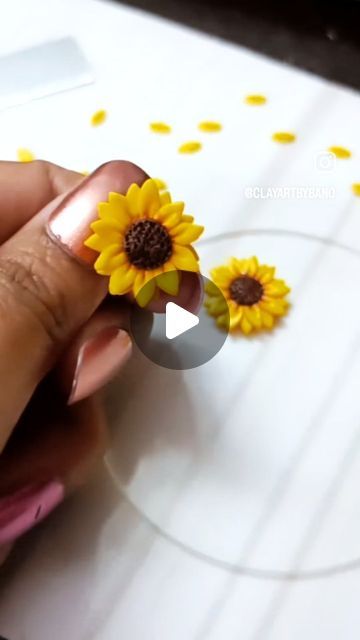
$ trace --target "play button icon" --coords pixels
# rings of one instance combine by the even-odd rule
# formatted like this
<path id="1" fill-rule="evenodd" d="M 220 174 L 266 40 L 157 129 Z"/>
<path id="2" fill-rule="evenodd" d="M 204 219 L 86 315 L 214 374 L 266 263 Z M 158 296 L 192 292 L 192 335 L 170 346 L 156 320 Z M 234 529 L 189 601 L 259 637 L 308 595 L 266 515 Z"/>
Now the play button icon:
<path id="1" fill-rule="evenodd" d="M 219 328 L 202 303 L 196 315 L 177 303 L 177 298 L 173 296 L 172 300 L 167 301 L 165 308 L 165 313 L 157 313 L 153 314 L 132 304 L 130 323 L 132 336 L 137 346 L 146 357 L 157 365 L 170 369 L 181 370 L 191 369 L 205 364 L 219 352 L 227 337 L 228 331 Z M 202 280 L 202 288 L 204 292 L 211 281 L 203 276 L 199 276 Z M 227 305 L 219 289 L 218 296 L 219 302 L 224 301 L 226 309 Z M 211 283 L 213 292 L 215 285 Z"/>
<path id="2" fill-rule="evenodd" d="M 194 314 L 181 307 L 173 302 L 168 302 L 166 305 L 166 316 L 165 320 L 166 326 L 166 338 L 171 340 L 177 337 L 196 326 L 199 324 L 199 318 Z"/>

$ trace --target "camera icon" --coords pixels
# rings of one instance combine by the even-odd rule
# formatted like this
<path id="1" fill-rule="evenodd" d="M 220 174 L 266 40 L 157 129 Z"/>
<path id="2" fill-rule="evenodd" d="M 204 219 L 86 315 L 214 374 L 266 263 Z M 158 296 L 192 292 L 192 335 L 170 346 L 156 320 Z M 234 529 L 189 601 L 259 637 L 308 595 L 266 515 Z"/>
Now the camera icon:
<path id="1" fill-rule="evenodd" d="M 336 162 L 336 158 L 335 154 L 329 151 L 323 152 L 318 153 L 315 159 L 315 165 L 318 170 L 323 171 L 329 171 L 334 170 Z"/>

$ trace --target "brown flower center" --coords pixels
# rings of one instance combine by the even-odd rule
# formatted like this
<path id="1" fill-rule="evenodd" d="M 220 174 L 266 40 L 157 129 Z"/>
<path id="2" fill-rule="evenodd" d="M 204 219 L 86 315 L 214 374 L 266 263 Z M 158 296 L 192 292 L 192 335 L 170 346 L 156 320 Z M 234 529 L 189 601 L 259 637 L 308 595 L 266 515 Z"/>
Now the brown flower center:
<path id="1" fill-rule="evenodd" d="M 238 305 L 251 306 L 259 302 L 263 295 L 263 286 L 259 281 L 247 275 L 243 275 L 232 281 L 230 288 L 230 296 Z"/>
<path id="2" fill-rule="evenodd" d="M 172 244 L 170 236 L 165 227 L 157 221 L 148 219 L 144 219 L 136 222 L 129 228 L 125 235 L 124 247 L 130 262 L 137 267 L 143 269 L 151 270 L 163 265 L 170 258 L 172 251 Z"/>

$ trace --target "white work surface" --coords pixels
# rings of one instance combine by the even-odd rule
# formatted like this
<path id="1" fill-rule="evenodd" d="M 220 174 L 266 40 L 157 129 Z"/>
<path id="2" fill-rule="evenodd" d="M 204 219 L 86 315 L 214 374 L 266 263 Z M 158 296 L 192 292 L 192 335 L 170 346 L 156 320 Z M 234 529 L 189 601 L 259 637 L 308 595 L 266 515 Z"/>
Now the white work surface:
<path id="1" fill-rule="evenodd" d="M 95 84 L 0 112 L 0 156 L 15 160 L 17 147 L 29 147 L 37 155 L 77 170 L 91 170 L 109 158 L 128 158 L 167 182 L 174 197 L 184 199 L 189 213 L 206 226 L 206 234 L 199 244 L 203 274 L 232 255 L 243 257 L 255 254 L 265 263 L 274 264 L 292 287 L 292 310 L 279 328 L 268 336 L 228 339 L 220 353 L 208 365 L 185 373 L 161 369 L 138 356 L 109 392 L 109 408 L 114 430 L 114 447 L 93 482 L 30 535 L 3 577 L 0 611 L 0 634 L 12 640 L 284 640 L 357 640 L 359 636 L 360 542 L 360 200 L 351 193 L 351 183 L 360 181 L 360 99 L 357 94 L 220 41 L 133 10 L 90 0 L 11 0 L 4 9 L 7 18 L 0 22 L 0 54 L 63 36 L 74 35 L 96 73 Z M 247 198 L 247 187 L 292 186 L 334 188 L 327 198 L 296 197 L 264 199 Z M 327 166 L 326 148 L 336 144 L 351 148 L 354 157 Z M 203 151 L 193 156 L 178 155 L 177 145 L 193 138 L 203 141 Z M 219 120 L 224 128 L 220 134 L 198 134 L 197 123 L 205 118 Z M 272 132 L 292 129 L 298 136 L 295 144 L 284 146 L 271 141 Z M 149 132 L 148 124 L 155 119 L 172 124 L 173 134 L 163 137 Z M 95 129 L 89 127 L 89 115 L 99 107 L 109 110 L 108 122 Z M 265 93 L 269 103 L 262 107 L 248 107 L 243 100 L 247 93 Z"/>

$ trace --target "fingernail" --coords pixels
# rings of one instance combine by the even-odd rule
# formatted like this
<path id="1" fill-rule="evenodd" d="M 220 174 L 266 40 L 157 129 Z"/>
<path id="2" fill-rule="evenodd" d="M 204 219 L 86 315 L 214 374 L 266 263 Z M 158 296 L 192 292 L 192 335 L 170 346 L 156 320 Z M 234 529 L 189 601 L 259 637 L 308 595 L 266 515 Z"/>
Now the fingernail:
<path id="1" fill-rule="evenodd" d="M 48 221 L 48 230 L 50 234 L 66 251 L 87 264 L 93 265 L 96 253 L 84 245 L 84 243 L 91 233 L 90 225 L 97 217 L 97 205 L 101 200 L 103 191 L 102 187 L 103 177 L 103 171 L 97 170 L 70 193 L 52 213 Z M 107 199 L 107 194 L 103 196 Z"/>
<path id="2" fill-rule="evenodd" d="M 14 541 L 41 521 L 59 505 L 64 498 L 64 485 L 59 481 L 53 481 L 46 484 L 38 485 L 29 485 L 17 491 L 11 495 L 0 497 L 0 546 Z"/>
<path id="3" fill-rule="evenodd" d="M 85 263 L 92 265 L 98 256 L 96 252 L 89 248 L 84 246 L 84 242 L 91 234 L 90 224 L 98 218 L 97 205 L 103 201 L 107 201 L 109 192 L 114 191 L 124 194 L 132 182 L 142 183 L 146 176 L 140 168 L 123 161 L 111 161 L 101 166 L 69 193 L 56 209 L 50 215 L 47 226 L 47 230 L 51 238 L 61 245 L 65 251 Z"/>
<path id="4" fill-rule="evenodd" d="M 126 362 L 131 354 L 132 346 L 131 340 L 129 334 L 125 331 L 116 327 L 107 327 L 83 344 L 79 352 L 70 395 L 68 400 L 68 404 L 73 404 L 90 395 L 106 384 Z"/>

